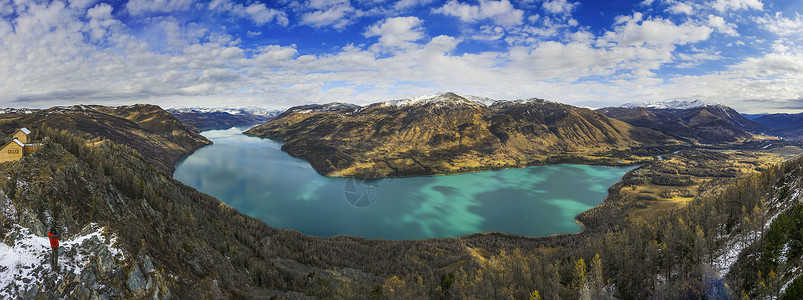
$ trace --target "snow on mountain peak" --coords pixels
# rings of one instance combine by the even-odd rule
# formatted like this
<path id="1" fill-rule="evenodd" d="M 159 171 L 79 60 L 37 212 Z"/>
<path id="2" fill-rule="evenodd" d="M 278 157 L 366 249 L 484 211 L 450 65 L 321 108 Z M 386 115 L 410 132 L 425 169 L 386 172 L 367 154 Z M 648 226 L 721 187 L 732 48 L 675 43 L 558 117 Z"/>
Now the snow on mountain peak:
<path id="1" fill-rule="evenodd" d="M 687 101 L 676 100 L 668 101 L 656 101 L 642 102 L 628 103 L 621 105 L 622 107 L 635 108 L 642 107 L 646 108 L 663 109 L 686 109 L 709 106 L 717 106 L 720 104 L 716 103 L 703 101 L 699 100 Z"/>
<path id="2" fill-rule="evenodd" d="M 450 92 L 428 95 L 405 99 L 386 101 L 380 103 L 383 107 L 388 107 L 392 106 L 397 107 L 417 105 L 434 104 L 440 106 L 455 103 L 463 103 L 472 105 L 489 106 L 498 101 L 485 97 L 481 97 L 469 95 L 460 95 Z"/>

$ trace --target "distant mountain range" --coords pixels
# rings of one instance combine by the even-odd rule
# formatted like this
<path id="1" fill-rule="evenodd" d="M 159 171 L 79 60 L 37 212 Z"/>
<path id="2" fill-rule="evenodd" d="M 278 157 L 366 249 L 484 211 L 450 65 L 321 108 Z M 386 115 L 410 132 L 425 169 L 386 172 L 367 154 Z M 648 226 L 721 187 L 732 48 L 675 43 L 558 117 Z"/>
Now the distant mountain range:
<path id="1" fill-rule="evenodd" d="M 628 103 L 621 105 L 622 107 L 633 108 L 644 107 L 642 108 L 663 109 L 686 109 L 703 107 L 708 106 L 716 106 L 720 104 L 711 102 L 707 102 L 699 100 L 688 101 L 674 100 L 671 101 L 660 101 L 640 102 Z"/>
<path id="2" fill-rule="evenodd" d="M 792 140 L 803 140 L 803 113 L 793 114 L 779 113 L 777 114 L 769 114 L 753 115 L 752 121 L 762 124 L 766 126 L 769 133 L 775 135 L 783 137 Z"/>
<path id="3" fill-rule="evenodd" d="M 565 162 L 608 164 L 633 163 L 634 156 L 612 157 L 610 151 L 627 151 L 639 147 L 671 144 L 677 142 L 666 135 L 651 129 L 635 127 L 588 109 L 537 99 L 506 101 L 444 93 L 437 95 L 382 102 L 364 106 L 336 103 L 293 107 L 273 119 L 246 132 L 250 134 L 287 140 L 282 149 L 292 155 L 306 159 L 320 174 L 337 176 L 379 177 L 453 173 Z"/>
<path id="4" fill-rule="evenodd" d="M 694 100 L 690 102 L 686 101 L 650 102 L 643 105 L 626 104 L 620 107 L 609 107 L 596 110 L 609 117 L 626 122 L 631 125 L 653 129 L 678 139 L 691 143 L 707 144 L 718 143 L 739 142 L 751 139 L 754 133 L 765 131 L 766 126 L 748 119 L 733 109 L 727 106 Z"/>
<path id="5" fill-rule="evenodd" d="M 253 107 L 230 107 L 218 108 L 196 107 L 167 108 L 167 111 L 181 121 L 197 128 L 205 130 L 208 129 L 238 127 L 239 126 L 251 126 L 263 123 L 282 112 L 282 110 L 276 109 Z"/>

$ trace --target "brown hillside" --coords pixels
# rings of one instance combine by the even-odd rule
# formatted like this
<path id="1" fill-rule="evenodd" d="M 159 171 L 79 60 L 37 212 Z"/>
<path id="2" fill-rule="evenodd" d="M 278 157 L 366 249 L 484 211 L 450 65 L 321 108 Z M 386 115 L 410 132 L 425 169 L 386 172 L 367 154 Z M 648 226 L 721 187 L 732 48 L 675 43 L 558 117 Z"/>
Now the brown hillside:
<path id="1" fill-rule="evenodd" d="M 56 107 L 45 110 L 38 110 L 27 113 L 20 112 L 0 115 L 0 131 L 7 133 L 22 127 L 34 129 L 44 126 L 66 131 L 85 139 L 94 141 L 109 140 L 128 146 L 136 150 L 141 154 L 151 163 L 162 171 L 172 174 L 175 164 L 182 157 L 211 142 L 199 134 L 197 129 L 182 123 L 158 106 L 152 105 L 132 105 L 119 107 L 85 106 Z"/>
<path id="2" fill-rule="evenodd" d="M 427 99 L 418 99 L 414 104 L 407 100 L 384 102 L 363 107 L 342 104 L 310 105 L 292 108 L 279 116 L 245 133 L 287 140 L 282 149 L 292 155 L 306 159 L 319 173 L 330 176 L 376 177 L 444 174 L 565 162 L 608 164 L 633 163 L 639 157 L 614 158 L 607 154 L 617 150 L 624 151 L 643 146 L 670 143 L 670 138 L 653 130 L 634 127 L 591 110 L 537 99 L 513 101 L 498 101 L 490 105 L 470 100 L 452 93 L 446 93 Z"/>

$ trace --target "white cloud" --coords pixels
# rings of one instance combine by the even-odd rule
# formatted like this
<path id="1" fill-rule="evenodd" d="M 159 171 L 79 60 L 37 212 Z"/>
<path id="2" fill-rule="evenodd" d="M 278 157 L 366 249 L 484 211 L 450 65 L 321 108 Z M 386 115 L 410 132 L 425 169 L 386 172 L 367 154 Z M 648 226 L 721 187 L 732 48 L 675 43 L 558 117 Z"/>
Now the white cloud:
<path id="1" fill-rule="evenodd" d="M 774 17 L 765 16 L 765 17 L 756 18 L 755 21 L 759 24 L 761 24 L 763 28 L 773 33 L 783 37 L 788 37 L 792 38 L 803 39 L 803 19 L 799 13 L 795 13 L 795 18 L 784 18 L 780 12 L 777 12 Z"/>
<path id="2" fill-rule="evenodd" d="M 472 39 L 486 41 L 493 41 L 501 39 L 505 36 L 505 31 L 503 27 L 498 26 L 482 25 L 479 31 L 475 33 L 472 37 Z"/>
<path id="3" fill-rule="evenodd" d="M 101 42 L 109 34 L 109 30 L 113 30 L 122 27 L 122 23 L 112 17 L 112 12 L 113 8 L 104 2 L 93 7 L 87 11 L 87 15 L 90 19 L 89 24 L 90 36 L 94 42 Z"/>
<path id="4" fill-rule="evenodd" d="M 715 29 L 719 32 L 731 36 L 735 36 L 733 37 L 740 36 L 736 30 L 736 25 L 731 23 L 726 22 L 723 17 L 712 15 L 708 15 L 708 25 Z"/>
<path id="5" fill-rule="evenodd" d="M 339 6 L 324 10 L 316 11 L 304 14 L 301 18 L 301 24 L 319 28 L 330 26 L 336 29 L 341 29 L 351 22 L 347 15 L 355 11 L 351 6 Z"/>
<path id="6" fill-rule="evenodd" d="M 721 12 L 725 12 L 731 10 L 750 10 L 748 9 L 763 10 L 763 3 L 759 0 L 717 0 L 712 4 L 712 7 Z"/>
<path id="7" fill-rule="evenodd" d="M 670 7 L 665 10 L 674 14 L 679 14 L 692 15 L 694 11 L 693 7 L 687 3 L 683 2 L 674 2 Z"/>
<path id="8" fill-rule="evenodd" d="M 285 26 L 289 26 L 289 20 L 287 15 L 285 12 L 270 8 L 261 3 L 255 3 L 245 6 L 242 4 L 237 4 L 229 0 L 214 0 L 209 3 L 208 8 L 210 10 L 222 14 L 228 14 L 240 18 L 248 19 L 258 25 L 263 25 L 275 21 L 277 25 Z"/>
<path id="9" fill-rule="evenodd" d="M 522 24 L 524 12 L 520 9 L 516 9 L 508 0 L 492 1 L 494 0 L 479 0 L 479 5 L 474 5 L 461 3 L 456 0 L 451 0 L 441 7 L 433 10 L 433 12 L 450 16 L 459 17 L 463 22 L 472 23 L 487 19 L 491 19 L 495 24 L 508 27 Z"/>
<path id="10" fill-rule="evenodd" d="M 698 66 L 703 63 L 707 61 L 723 59 L 719 53 L 715 52 L 707 51 L 694 51 L 690 53 L 678 53 L 677 58 L 679 59 L 679 63 L 674 67 L 681 68 L 690 68 Z"/>
<path id="11" fill-rule="evenodd" d="M 395 10 L 403 10 L 408 9 L 414 7 L 422 6 L 434 2 L 434 0 L 399 0 L 401 1 L 397 1 L 394 5 Z"/>
<path id="12" fill-rule="evenodd" d="M 129 0 L 126 7 L 130 14 L 135 16 L 150 13 L 164 13 L 178 11 L 185 11 L 190 9 L 194 3 L 194 0 Z"/>
<path id="13" fill-rule="evenodd" d="M 677 25 L 671 21 L 658 17 L 642 21 L 643 15 L 636 12 L 633 16 L 621 16 L 617 17 L 617 25 L 613 31 L 606 32 L 600 41 L 607 43 L 613 42 L 622 45 L 683 45 L 708 39 L 709 35 L 713 30 L 706 26 L 697 25 L 693 23 L 689 22 Z"/>
<path id="14" fill-rule="evenodd" d="M 379 36 L 379 46 L 382 48 L 406 48 L 410 46 L 412 42 L 422 39 L 424 36 L 424 30 L 422 26 L 423 21 L 415 17 L 396 17 L 394 18 L 389 18 L 381 22 L 371 26 L 362 34 L 366 37 L 370 37 Z"/>
<path id="15" fill-rule="evenodd" d="M 335 29 L 342 29 L 364 14 L 362 11 L 355 8 L 346 0 L 310 0 L 300 4 L 301 19 L 300 24 L 318 28 L 331 27 Z"/>
<path id="16" fill-rule="evenodd" d="M 264 4 L 261 3 L 257 4 L 252 4 L 245 8 L 245 11 L 256 24 L 261 25 L 272 21 L 275 19 L 277 23 L 283 26 L 287 26 L 289 24 L 289 20 L 284 13 L 277 10 L 271 8 L 267 8 Z"/>
<path id="17" fill-rule="evenodd" d="M 557 14 L 571 14 L 572 10 L 579 6 L 579 2 L 570 2 L 566 0 L 546 0 L 542 5 L 543 9 L 550 13 Z"/>
<path id="18" fill-rule="evenodd" d="M 71 0 L 69 1 L 70 7 L 72 7 L 81 10 L 85 9 L 90 6 L 96 3 L 99 0 Z"/>
<path id="19" fill-rule="evenodd" d="M 509 35 L 504 39 L 508 44 L 515 45 L 528 45 L 536 43 L 540 41 L 544 38 L 549 38 L 556 37 L 562 34 L 568 34 L 568 29 L 578 25 L 577 21 L 573 19 L 561 20 L 550 17 L 539 18 L 530 18 L 534 23 L 540 20 L 539 24 L 519 26 L 507 30 Z"/>

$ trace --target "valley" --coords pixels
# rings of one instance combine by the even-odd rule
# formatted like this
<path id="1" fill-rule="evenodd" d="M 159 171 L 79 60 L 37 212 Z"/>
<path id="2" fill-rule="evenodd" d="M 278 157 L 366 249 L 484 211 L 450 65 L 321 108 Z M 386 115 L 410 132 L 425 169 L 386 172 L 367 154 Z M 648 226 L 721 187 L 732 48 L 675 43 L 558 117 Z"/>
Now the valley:
<path id="1" fill-rule="evenodd" d="M 306 161 L 292 157 L 280 150 L 282 144 L 273 140 L 240 134 L 244 129 L 231 128 L 227 130 L 213 130 L 200 133 L 215 143 L 195 152 L 178 163 L 173 178 L 213 196 L 229 205 L 276 228 L 297 230 L 305 234 L 322 237 L 342 235 L 399 240 L 450 237 L 457 237 L 472 233 L 493 231 L 525 236 L 540 236 L 581 231 L 581 227 L 575 223 L 575 216 L 601 203 L 606 197 L 608 188 L 620 180 L 625 173 L 635 167 L 609 167 L 566 164 L 438 176 L 424 176 L 362 180 L 351 178 L 321 176 L 314 171 Z"/>
<path id="2" fill-rule="evenodd" d="M 689 144 L 688 136 L 669 137 L 655 129 L 642 129 L 583 110 L 572 122 L 613 125 L 621 135 L 598 135 L 589 127 L 555 130 L 572 137 L 579 154 L 617 161 L 633 158 L 642 165 L 626 173 L 601 204 L 576 217 L 586 227 L 581 233 L 531 237 L 500 232 L 479 232 L 458 237 L 395 241 L 347 236 L 313 237 L 294 230 L 276 229 L 174 179 L 164 162 L 177 162 L 210 141 L 159 108 L 154 106 L 57 108 L 28 113 L 16 112 L 1 116 L 4 132 L 26 125 L 43 144 L 42 149 L 14 162 L 0 164 L 4 231 L 3 243 L 34 245 L 52 219 L 58 221 L 68 242 L 100 231 L 116 243 L 94 242 L 88 256 L 68 256 L 76 275 L 63 278 L 43 276 L 26 285 L 13 284 L 0 288 L 0 295 L 35 298 L 82 293 L 123 297 L 179 295 L 196 298 L 292 298 L 309 296 L 319 298 L 523 298 L 536 292 L 549 298 L 574 299 L 586 292 L 620 298 L 660 298 L 715 290 L 725 294 L 743 293 L 755 298 L 798 291 L 801 259 L 795 230 L 797 225 L 802 180 L 800 150 L 793 142 L 739 139 L 716 144 Z M 324 124 L 311 121 L 342 118 L 326 114 L 355 108 L 345 105 L 306 108 L 321 110 L 298 122 L 324 129 Z M 486 135 L 466 133 L 468 145 L 480 145 Z M 643 134 L 638 143 L 623 139 L 626 132 Z M 611 145 L 603 153 L 576 145 Z M 42 275 L 44 270 L 24 267 L 18 270 Z M 296 132 L 313 134 L 284 120 Z M 539 128 L 533 125 L 518 125 L 509 128 Z M 535 101 L 550 108 L 563 106 Z M 106 256 L 104 250 L 121 254 Z"/>

